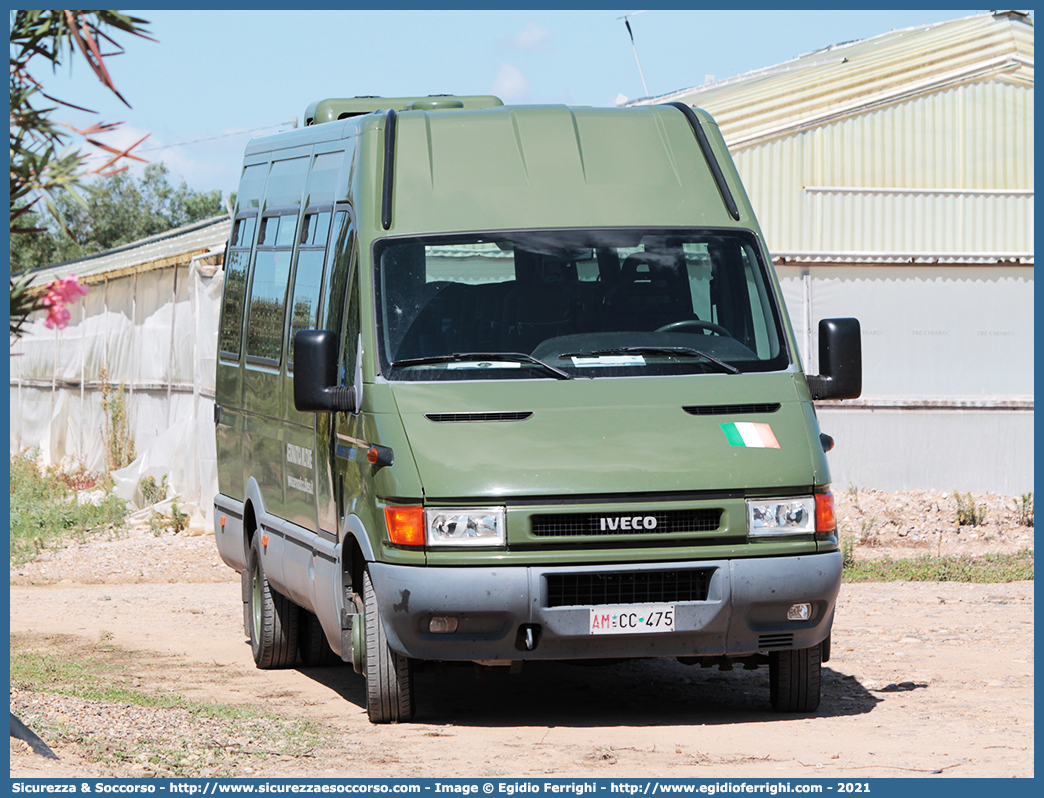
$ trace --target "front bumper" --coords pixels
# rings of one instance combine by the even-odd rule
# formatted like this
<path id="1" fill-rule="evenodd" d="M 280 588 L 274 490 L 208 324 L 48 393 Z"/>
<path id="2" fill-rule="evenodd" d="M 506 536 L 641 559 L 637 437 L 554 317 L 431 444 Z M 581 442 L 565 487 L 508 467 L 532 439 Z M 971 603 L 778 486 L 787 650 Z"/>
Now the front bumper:
<path id="1" fill-rule="evenodd" d="M 798 556 L 627 565 L 478 567 L 412 567 L 375 563 L 369 565 L 391 648 L 410 658 L 437 660 L 550 660 L 561 659 L 745 655 L 760 651 L 810 647 L 828 636 L 841 579 L 841 553 L 835 552 Z M 591 635 L 588 630 L 591 605 L 548 606 L 548 577 L 558 574 L 638 573 L 677 572 L 692 569 L 707 572 L 709 579 L 705 600 L 676 602 L 675 631 L 663 633 Z M 451 616 L 458 622 L 454 633 L 433 633 L 429 629 L 432 616 Z M 812 616 L 806 621 L 787 621 L 787 608 L 799 602 L 812 604 Z M 538 625 L 535 649 L 526 651 L 519 629 L 524 625 Z"/>

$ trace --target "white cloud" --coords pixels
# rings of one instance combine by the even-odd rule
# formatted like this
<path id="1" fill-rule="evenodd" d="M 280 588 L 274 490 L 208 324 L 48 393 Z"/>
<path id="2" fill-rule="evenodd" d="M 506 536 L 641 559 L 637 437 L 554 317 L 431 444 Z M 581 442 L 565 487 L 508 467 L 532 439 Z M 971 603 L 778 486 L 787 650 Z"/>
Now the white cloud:
<path id="1" fill-rule="evenodd" d="M 507 40 L 508 44 L 517 49 L 525 51 L 549 49 L 550 43 L 554 36 L 550 31 L 530 22 L 523 31 Z"/>
<path id="2" fill-rule="evenodd" d="M 492 85 L 492 93 L 509 103 L 521 101 L 530 93 L 530 87 L 526 78 L 518 68 L 503 62 L 499 67 Z"/>

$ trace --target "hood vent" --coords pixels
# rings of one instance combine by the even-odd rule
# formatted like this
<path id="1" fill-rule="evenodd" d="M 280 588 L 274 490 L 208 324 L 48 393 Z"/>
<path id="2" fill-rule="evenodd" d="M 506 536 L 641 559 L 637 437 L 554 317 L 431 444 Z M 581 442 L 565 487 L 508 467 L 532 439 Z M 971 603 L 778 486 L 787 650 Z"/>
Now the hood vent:
<path id="1" fill-rule="evenodd" d="M 533 415 L 532 411 L 509 411 L 505 412 L 482 412 L 460 413 L 430 413 L 424 415 L 429 421 L 440 423 L 483 422 L 498 422 L 526 420 Z"/>
<path id="2" fill-rule="evenodd" d="M 683 410 L 687 413 L 698 416 L 721 415 L 756 414 L 773 413 L 780 409 L 780 403 L 764 403 L 760 404 L 738 404 L 691 406 L 683 406 Z"/>

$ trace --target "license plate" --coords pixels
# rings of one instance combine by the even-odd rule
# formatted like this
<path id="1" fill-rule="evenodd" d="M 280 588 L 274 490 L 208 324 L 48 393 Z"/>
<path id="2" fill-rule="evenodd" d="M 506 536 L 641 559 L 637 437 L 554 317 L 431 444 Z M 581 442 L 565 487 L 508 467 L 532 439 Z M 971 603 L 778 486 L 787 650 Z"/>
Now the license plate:
<path id="1" fill-rule="evenodd" d="M 590 609 L 589 634 L 619 634 L 669 632 L 674 632 L 675 605 L 623 605 L 621 606 L 603 606 Z"/>

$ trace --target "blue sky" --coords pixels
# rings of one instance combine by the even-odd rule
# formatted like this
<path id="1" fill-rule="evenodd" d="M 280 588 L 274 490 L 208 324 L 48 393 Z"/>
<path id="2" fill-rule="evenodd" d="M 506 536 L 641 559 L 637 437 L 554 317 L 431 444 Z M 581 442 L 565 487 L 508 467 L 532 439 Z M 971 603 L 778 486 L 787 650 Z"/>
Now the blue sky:
<path id="1" fill-rule="evenodd" d="M 892 30 L 960 18 L 985 11 L 963 10 L 744 11 L 650 10 L 629 16 L 642 73 L 622 18 L 634 9 L 619 10 L 395 11 L 126 11 L 147 20 L 155 43 L 120 36 L 126 52 L 108 62 L 117 86 L 133 108 L 126 108 L 100 88 L 82 62 L 39 74 L 49 92 L 99 112 L 93 121 L 124 121 L 124 127 L 105 141 L 125 145 L 149 133 L 139 152 L 151 161 L 164 161 L 175 176 L 197 190 L 235 191 L 241 154 L 249 137 L 288 128 L 312 100 L 360 95 L 495 94 L 507 102 L 610 106 L 622 95 L 634 99 L 645 95 L 642 74 L 652 96 L 704 83 L 709 74 L 719 80 L 777 64 L 832 44 L 875 36 Z M 59 118 L 75 123 L 90 123 L 87 118 L 64 110 Z"/>

